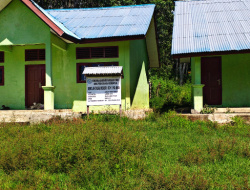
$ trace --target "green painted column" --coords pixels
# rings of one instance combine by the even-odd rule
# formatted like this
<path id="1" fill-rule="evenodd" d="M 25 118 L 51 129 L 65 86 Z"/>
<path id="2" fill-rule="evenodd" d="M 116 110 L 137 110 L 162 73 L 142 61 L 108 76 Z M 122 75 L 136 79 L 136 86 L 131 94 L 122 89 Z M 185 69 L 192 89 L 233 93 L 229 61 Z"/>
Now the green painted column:
<path id="1" fill-rule="evenodd" d="M 201 83 L 201 58 L 199 57 L 193 57 L 192 59 L 191 57 L 191 61 L 192 85 L 192 89 L 193 105 L 195 112 L 200 112 L 203 108 L 203 89 L 204 85 L 202 84 Z"/>
<path id="2" fill-rule="evenodd" d="M 54 90 L 55 88 L 52 83 L 52 44 L 50 40 L 47 44 L 46 42 L 46 78 L 45 76 L 46 82 L 45 86 L 41 87 L 44 89 L 44 110 L 54 110 Z"/>
<path id="3" fill-rule="evenodd" d="M 124 73 L 125 87 L 126 88 L 125 91 L 125 110 L 126 110 L 130 109 L 131 105 L 130 92 L 130 54 L 129 49 L 130 45 L 130 41 L 125 41 L 124 44 L 125 45 L 124 50 L 124 55 L 125 53 L 124 60 L 125 58 L 124 62 L 124 66 L 125 68 L 123 69 Z M 123 90 L 124 92 L 124 89 Z"/>
<path id="4" fill-rule="evenodd" d="M 191 87 L 193 87 L 193 98 L 194 108 L 195 112 L 200 112 L 203 108 L 203 89 L 204 85 L 202 84 L 195 84 Z"/>

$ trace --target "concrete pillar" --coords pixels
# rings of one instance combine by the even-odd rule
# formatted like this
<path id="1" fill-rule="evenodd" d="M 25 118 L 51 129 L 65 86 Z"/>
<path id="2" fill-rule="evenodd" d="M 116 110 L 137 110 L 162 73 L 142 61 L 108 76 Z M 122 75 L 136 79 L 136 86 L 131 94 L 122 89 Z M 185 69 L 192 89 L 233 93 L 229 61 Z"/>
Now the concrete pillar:
<path id="1" fill-rule="evenodd" d="M 124 41 L 124 50 L 126 55 L 125 56 L 125 62 L 123 72 L 124 70 L 124 79 L 122 80 L 125 80 L 125 88 L 127 88 L 122 90 L 125 91 L 125 110 L 126 110 L 130 109 L 131 105 L 130 92 L 130 48 L 129 48 L 131 44 L 130 43 L 129 41 Z"/>
<path id="2" fill-rule="evenodd" d="M 47 43 L 46 44 L 46 81 L 45 86 L 41 87 L 44 89 L 44 110 L 54 110 L 54 90 L 55 88 L 52 83 L 52 45 L 51 40 Z"/>
<path id="3" fill-rule="evenodd" d="M 193 104 L 194 112 L 200 112 L 203 108 L 203 89 L 204 85 L 202 84 L 201 83 L 201 58 L 199 57 L 193 57 L 195 58 L 191 58 L 191 64 L 192 82 L 192 90 Z"/>
<path id="4" fill-rule="evenodd" d="M 192 84 L 193 90 L 193 104 L 195 112 L 200 112 L 203 108 L 203 89 L 204 85 L 200 84 L 194 84 L 193 86 Z"/>

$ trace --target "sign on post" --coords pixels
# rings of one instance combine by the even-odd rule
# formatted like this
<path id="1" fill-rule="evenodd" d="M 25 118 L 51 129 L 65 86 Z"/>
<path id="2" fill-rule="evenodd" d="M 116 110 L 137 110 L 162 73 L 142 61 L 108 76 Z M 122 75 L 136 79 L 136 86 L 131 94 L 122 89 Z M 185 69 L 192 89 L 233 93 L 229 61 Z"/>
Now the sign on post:
<path id="1" fill-rule="evenodd" d="M 111 76 L 107 77 L 87 77 L 87 106 L 106 105 L 121 105 L 121 76 Z"/>
<path id="2" fill-rule="evenodd" d="M 123 77 L 123 67 L 121 66 L 103 66 L 101 67 L 86 67 L 83 72 L 82 75 L 83 73 L 86 77 L 87 89 L 87 114 L 89 117 L 89 106 L 115 105 L 120 105 L 120 116 L 122 112 L 121 109 L 121 77 Z"/>

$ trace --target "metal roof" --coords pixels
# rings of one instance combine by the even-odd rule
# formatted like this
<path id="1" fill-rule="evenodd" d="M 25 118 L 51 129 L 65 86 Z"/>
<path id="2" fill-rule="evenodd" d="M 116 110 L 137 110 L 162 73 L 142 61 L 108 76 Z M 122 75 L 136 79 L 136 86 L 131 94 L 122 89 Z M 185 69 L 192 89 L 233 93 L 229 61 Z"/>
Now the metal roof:
<path id="1" fill-rule="evenodd" d="M 83 72 L 84 75 L 122 75 L 123 73 L 123 67 L 121 66 L 101 66 L 99 67 L 85 67 L 84 71 Z"/>
<path id="2" fill-rule="evenodd" d="M 70 9 L 51 9 L 43 11 L 51 16 L 55 23 L 63 30 L 69 34 L 71 32 L 70 36 L 76 36 L 81 39 L 90 39 L 112 37 L 133 36 L 142 35 L 146 35 L 154 12 L 155 6 L 154 4 L 147 4 L 145 5 L 121 6 L 114 7 L 94 8 Z"/>
<path id="3" fill-rule="evenodd" d="M 32 0 L 30 0 L 41 12 L 55 24 L 63 31 L 70 36 L 71 36 L 77 39 L 81 39 L 71 31 L 66 28 L 63 24 L 58 21 L 49 14 L 42 8 Z"/>
<path id="4" fill-rule="evenodd" d="M 184 54 L 210 52 L 233 51 L 246 50 L 250 49 L 250 0 L 203 0 L 199 1 L 179 1 L 175 2 L 174 21 L 172 41 L 172 55 L 180 54 Z"/>

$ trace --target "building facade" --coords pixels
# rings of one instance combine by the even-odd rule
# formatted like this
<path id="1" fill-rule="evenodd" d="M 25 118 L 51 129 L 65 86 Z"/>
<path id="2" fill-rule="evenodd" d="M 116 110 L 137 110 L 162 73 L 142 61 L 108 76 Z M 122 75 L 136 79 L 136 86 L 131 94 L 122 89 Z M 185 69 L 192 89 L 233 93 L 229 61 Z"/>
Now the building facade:
<path id="1" fill-rule="evenodd" d="M 28 109 L 34 102 L 44 104 L 45 110 L 58 109 L 71 109 L 82 112 L 86 112 L 86 84 L 85 77 L 82 73 L 85 67 L 118 65 L 123 66 L 124 76 L 122 80 L 122 109 L 125 110 L 133 108 L 149 108 L 149 102 L 148 77 L 147 72 L 150 67 L 159 67 L 159 61 L 155 29 L 154 14 L 155 5 L 149 5 L 87 9 L 80 9 L 44 10 L 31 0 L 4 0 L 0 7 L 0 105 L 4 105 L 14 109 Z M 98 107 L 94 107 L 90 109 L 96 110 L 105 109 Z M 141 14 L 142 19 L 136 14 Z"/>

